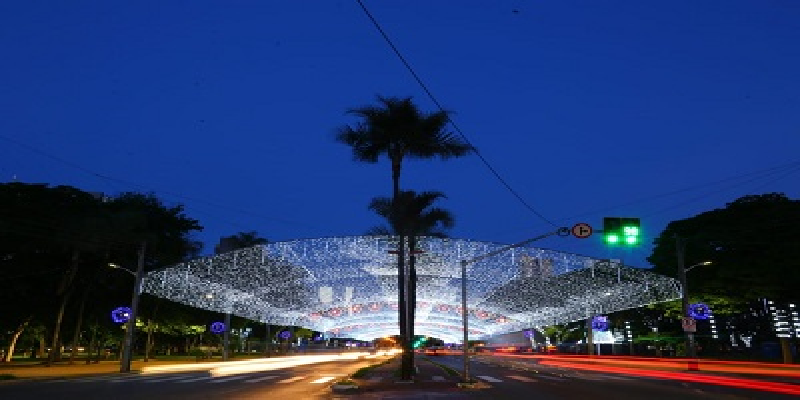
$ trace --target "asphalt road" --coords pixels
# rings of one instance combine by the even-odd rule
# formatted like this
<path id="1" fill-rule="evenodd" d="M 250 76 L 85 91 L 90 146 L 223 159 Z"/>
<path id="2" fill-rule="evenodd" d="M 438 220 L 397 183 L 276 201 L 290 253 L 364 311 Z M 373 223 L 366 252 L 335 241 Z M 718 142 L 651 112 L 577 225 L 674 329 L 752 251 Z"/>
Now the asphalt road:
<path id="1" fill-rule="evenodd" d="M 491 388 L 478 391 L 480 398 L 507 399 L 565 399 L 662 400 L 707 399 L 797 399 L 797 397 L 755 390 L 740 389 L 697 383 L 605 373 L 599 373 L 538 365 L 533 362 L 505 360 L 501 357 L 479 357 L 472 358 L 471 369 L 471 376 L 480 381 L 489 384 Z M 462 372 L 462 359 L 457 356 L 429 357 L 436 362 L 445 365 Z"/>
<path id="2" fill-rule="evenodd" d="M 113 374 L 81 378 L 47 379 L 0 382 L 0 399 L 6 400 L 27 399 L 69 400 L 73 399 L 134 400 L 189 399 L 268 399 L 297 400 L 330 398 L 330 386 L 343 377 L 374 362 L 359 360 L 342 360 L 267 371 L 252 372 L 215 376 L 208 371 L 194 371 L 127 375 Z"/>

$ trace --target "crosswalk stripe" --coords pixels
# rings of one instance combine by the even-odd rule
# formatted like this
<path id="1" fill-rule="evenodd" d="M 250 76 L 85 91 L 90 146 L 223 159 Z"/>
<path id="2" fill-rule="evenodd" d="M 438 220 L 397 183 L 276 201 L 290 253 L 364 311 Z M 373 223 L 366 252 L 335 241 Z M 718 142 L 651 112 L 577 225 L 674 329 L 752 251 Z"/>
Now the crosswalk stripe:
<path id="1" fill-rule="evenodd" d="M 323 377 L 310 382 L 314 384 L 324 383 L 330 381 L 334 379 L 334 377 L 330 376 L 326 376 L 328 377 Z"/>
<path id="2" fill-rule="evenodd" d="M 536 379 L 531 378 L 522 376 L 506 376 L 509 378 L 521 381 L 528 382 L 536 382 Z"/>
<path id="3" fill-rule="evenodd" d="M 267 375 L 269 376 L 265 376 L 258 378 L 247 380 L 244 382 L 250 383 L 254 383 L 261 382 L 266 380 L 273 379 L 277 378 L 277 376 L 272 375 Z"/>
<path id="4" fill-rule="evenodd" d="M 303 376 L 296 376 L 298 377 L 294 377 L 278 381 L 278 383 L 290 383 L 295 382 L 299 380 L 305 379 L 305 377 Z"/>
<path id="5" fill-rule="evenodd" d="M 488 382 L 496 383 L 499 382 L 503 382 L 502 380 L 487 376 L 476 376 Z"/>

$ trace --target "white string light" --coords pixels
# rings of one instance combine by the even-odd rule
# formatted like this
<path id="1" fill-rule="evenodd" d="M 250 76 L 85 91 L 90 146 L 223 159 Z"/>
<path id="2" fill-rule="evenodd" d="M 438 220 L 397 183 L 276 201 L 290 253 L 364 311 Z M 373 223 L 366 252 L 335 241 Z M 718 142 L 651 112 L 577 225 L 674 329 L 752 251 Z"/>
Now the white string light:
<path id="1" fill-rule="evenodd" d="M 271 324 L 300 326 L 323 332 L 329 337 L 342 337 L 366 340 L 398 333 L 396 255 L 388 253 L 396 246 L 396 238 L 385 236 L 355 236 L 297 240 L 266 244 L 187 262 L 147 274 L 143 283 L 143 291 L 170 300 L 213 311 L 224 312 Z M 585 256 L 532 247 L 519 247 L 468 265 L 467 283 L 470 336 L 476 338 L 584 319 L 599 313 L 607 313 L 680 298 L 680 288 L 675 279 Z M 417 246 L 424 252 L 416 256 L 417 296 L 416 333 L 457 342 L 462 334 L 460 297 L 460 260 L 473 258 L 503 248 L 504 244 L 457 239 L 445 239 L 421 237 Z"/>

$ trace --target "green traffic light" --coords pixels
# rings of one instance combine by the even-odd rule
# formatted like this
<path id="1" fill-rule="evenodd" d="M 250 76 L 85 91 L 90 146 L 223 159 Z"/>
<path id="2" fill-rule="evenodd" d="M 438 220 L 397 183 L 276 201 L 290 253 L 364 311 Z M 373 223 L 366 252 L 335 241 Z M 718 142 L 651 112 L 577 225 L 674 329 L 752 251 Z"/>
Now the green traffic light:
<path id="1" fill-rule="evenodd" d="M 625 226 L 624 228 L 623 226 L 623 231 L 624 235 L 629 236 L 638 236 L 639 234 L 639 228 L 635 226 Z"/>
<path id="2" fill-rule="evenodd" d="M 625 238 L 625 242 L 630 245 L 634 245 L 638 242 L 638 238 L 634 236 L 628 236 Z"/>
<path id="3" fill-rule="evenodd" d="M 619 242 L 619 236 L 615 234 L 609 234 L 604 238 L 606 238 L 606 242 L 610 244 L 615 244 Z"/>

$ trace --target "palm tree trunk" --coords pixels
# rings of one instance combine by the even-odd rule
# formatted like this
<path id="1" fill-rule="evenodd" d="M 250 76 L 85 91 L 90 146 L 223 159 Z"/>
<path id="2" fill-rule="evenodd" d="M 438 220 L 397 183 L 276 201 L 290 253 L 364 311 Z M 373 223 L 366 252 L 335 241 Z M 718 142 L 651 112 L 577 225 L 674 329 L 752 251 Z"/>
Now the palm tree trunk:
<path id="1" fill-rule="evenodd" d="M 408 296 L 409 300 L 408 305 L 408 336 L 413 343 L 415 333 L 415 329 L 414 325 L 415 323 L 417 292 L 416 294 L 417 278 L 415 264 L 415 253 L 417 242 L 417 237 L 412 232 L 409 236 L 409 267 L 408 265 L 409 275 L 408 280 L 409 291 Z M 413 372 L 413 357 L 411 367 Z"/>
<path id="2" fill-rule="evenodd" d="M 406 287 L 408 283 L 408 277 L 405 265 L 405 260 L 406 238 L 403 227 L 399 225 L 399 241 L 397 249 L 398 261 L 398 315 L 401 341 L 401 345 L 404 351 L 401 360 L 401 380 L 411 380 L 413 372 L 413 355 L 412 342 L 413 338 L 409 336 L 407 319 L 408 315 Z M 393 199 L 393 205 L 396 205 L 400 192 L 399 181 L 402 159 L 396 158 L 391 159 L 392 167 Z M 402 220 L 398 222 L 402 225 Z"/>

